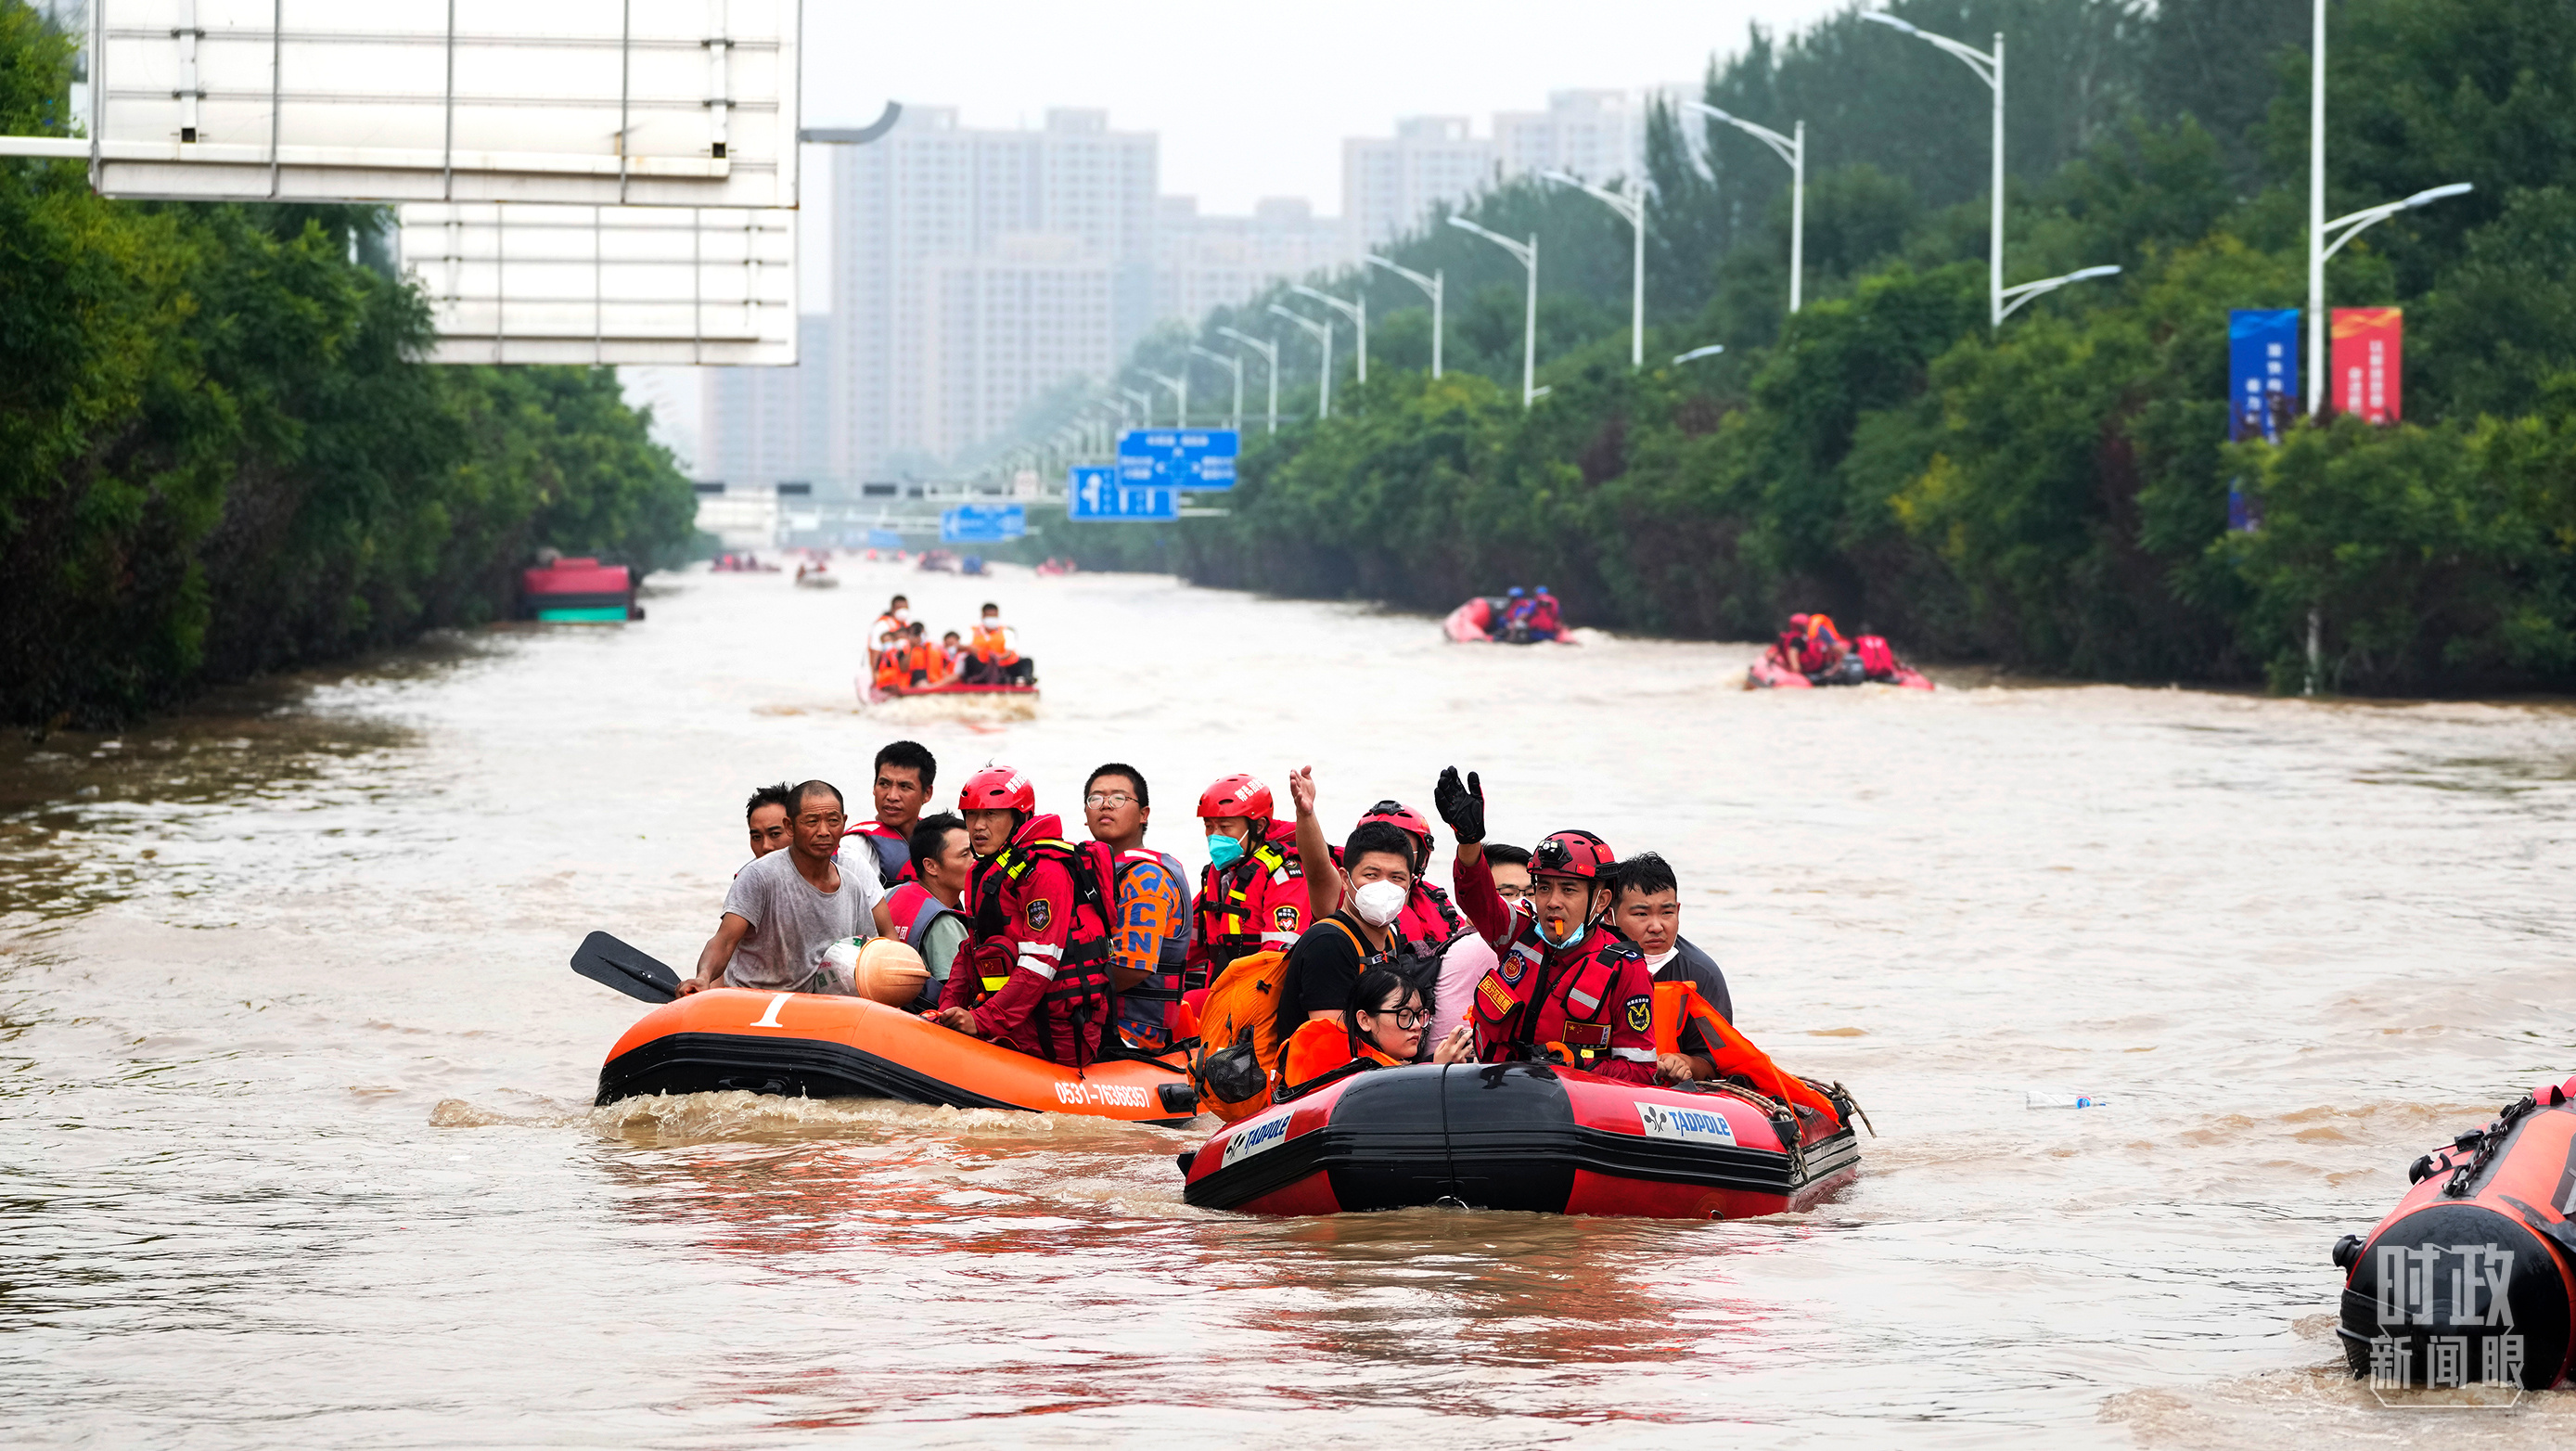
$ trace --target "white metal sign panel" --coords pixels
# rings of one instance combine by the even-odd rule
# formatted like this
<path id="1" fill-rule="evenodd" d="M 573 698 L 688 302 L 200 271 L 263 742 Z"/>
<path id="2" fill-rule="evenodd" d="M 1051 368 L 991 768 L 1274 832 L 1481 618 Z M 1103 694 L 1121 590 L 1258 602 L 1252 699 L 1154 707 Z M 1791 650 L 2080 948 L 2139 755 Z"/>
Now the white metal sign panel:
<path id="1" fill-rule="evenodd" d="M 795 212 L 782 209 L 556 206 L 532 204 L 415 203 L 399 207 L 401 265 L 422 287 L 433 312 L 438 340 L 430 359 L 434 362 L 667 365 L 789 365 L 797 361 Z"/>
<path id="2" fill-rule="evenodd" d="M 109 196 L 337 201 L 511 201 L 658 206 L 795 206 L 799 0 L 94 0 L 91 87 L 98 191 Z"/>

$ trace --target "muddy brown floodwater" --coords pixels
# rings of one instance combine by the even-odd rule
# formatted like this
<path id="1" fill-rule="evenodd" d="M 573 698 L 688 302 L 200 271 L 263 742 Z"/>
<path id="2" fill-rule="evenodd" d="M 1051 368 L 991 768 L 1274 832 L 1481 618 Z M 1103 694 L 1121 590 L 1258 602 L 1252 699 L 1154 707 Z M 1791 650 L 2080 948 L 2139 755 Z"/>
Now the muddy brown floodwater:
<path id="1" fill-rule="evenodd" d="M 961 581 L 854 563 L 841 591 L 699 573 L 663 585 L 638 627 L 494 632 L 103 736 L 0 745 L 0 1427 L 15 1446 L 1116 1445 L 2038 1444 L 2563 1446 L 2576 1441 L 2576 1392 L 2489 1413 L 2386 1409 L 2341 1373 L 2328 1245 L 2394 1203 L 2412 1157 L 2542 1079 L 2576 1073 L 2576 714 L 2549 704 L 2330 704 L 2124 687 L 1742 694 L 1748 647 L 1611 640 L 1537 651 L 1442 645 L 1430 620 L 1208 592 L 1137 576 Z M 569 951 L 593 927 L 688 962 L 744 853 L 739 802 L 755 783 L 818 774 L 858 791 L 887 729 L 854 709 L 858 634 L 893 587 L 938 626 L 995 597 L 1023 628 L 1047 687 L 1042 719 L 1001 728 L 920 726 L 950 785 L 988 758 L 1028 768 L 1052 811 L 1105 759 L 1138 762 L 1163 802 L 1154 841 L 1201 860 L 1188 805 L 1217 774 L 1315 765 L 1331 830 L 1383 795 L 1417 804 L 1447 762 L 1483 772 L 1498 841 L 1574 824 L 1676 863 L 1689 935 L 1726 964 L 1743 1027 L 1793 1069 L 1851 1084 L 1877 1125 L 1856 1187 L 1812 1214 L 1687 1225 L 1435 1211 L 1272 1223 L 1188 1209 L 1172 1157 L 1202 1135 L 1044 1116 L 717 1095 L 592 1109 L 599 1059 L 641 1007 L 567 971 Z M 2098 1110 L 2031 1111 L 2031 1088 L 2108 1095 Z"/>

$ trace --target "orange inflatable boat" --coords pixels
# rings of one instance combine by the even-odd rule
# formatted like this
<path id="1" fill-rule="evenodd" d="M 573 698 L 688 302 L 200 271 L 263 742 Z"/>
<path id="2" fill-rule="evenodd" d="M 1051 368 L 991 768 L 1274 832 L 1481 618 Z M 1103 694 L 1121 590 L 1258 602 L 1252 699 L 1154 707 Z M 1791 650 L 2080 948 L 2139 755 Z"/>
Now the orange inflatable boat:
<path id="1" fill-rule="evenodd" d="M 1055 1112 L 1168 1125 L 1183 1124 L 1197 1112 L 1197 1096 L 1179 1059 L 1118 1059 L 1091 1064 L 1082 1073 L 936 1025 L 906 1011 L 861 998 L 718 988 L 671 1000 L 643 1016 L 612 1048 L 600 1072 L 597 1104 L 641 1095 L 735 1090 L 816 1098 L 863 1096 L 926 1104 Z"/>
<path id="2" fill-rule="evenodd" d="M 2347 1271 L 2338 1332 L 2353 1374 L 2372 1378 L 2374 1389 L 2440 1390 L 2486 1383 L 2544 1390 L 2576 1374 L 2576 1168 L 2576 1077 L 2561 1083 L 2543 1083 L 2483 1128 L 2467 1130 L 2413 1163 L 2410 1193 L 2365 1236 L 2347 1235 L 2333 1247 L 2333 1263 Z"/>

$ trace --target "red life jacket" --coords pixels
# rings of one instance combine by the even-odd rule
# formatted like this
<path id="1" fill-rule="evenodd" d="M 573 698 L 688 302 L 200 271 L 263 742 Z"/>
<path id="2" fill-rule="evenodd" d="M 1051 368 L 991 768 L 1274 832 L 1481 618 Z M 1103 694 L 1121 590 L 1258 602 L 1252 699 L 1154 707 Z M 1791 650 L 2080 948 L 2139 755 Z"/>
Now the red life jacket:
<path id="1" fill-rule="evenodd" d="M 1193 990 L 1206 987 L 1239 957 L 1266 950 L 1286 951 L 1299 935 L 1307 910 L 1302 868 L 1296 851 L 1294 825 L 1272 822 L 1269 831 L 1242 856 L 1224 868 L 1207 867 L 1194 907 L 1193 960 L 1185 975 L 1185 987 Z"/>
<path id="2" fill-rule="evenodd" d="M 887 901 L 896 939 L 917 949 L 932 925 L 942 914 L 964 918 L 963 912 L 942 902 L 915 881 L 906 881 L 896 886 L 889 895 Z"/>
<path id="3" fill-rule="evenodd" d="M 1480 1055 L 1487 1061 L 1536 1060 L 1550 1044 L 1561 1044 L 1568 1056 L 1567 1066 L 1590 1069 L 1618 1059 L 1653 1061 L 1650 1030 L 1651 976 L 1642 972 L 1643 953 L 1612 930 L 1595 923 L 1572 949 L 1545 949 L 1532 929 L 1502 949 L 1497 966 L 1478 987 L 1474 1011 Z M 1621 993 L 1621 983 L 1632 970 L 1645 991 Z"/>
<path id="4" fill-rule="evenodd" d="M 979 866 L 970 889 L 972 934 L 976 944 L 1010 936 L 1011 915 L 1003 906 L 1004 887 L 1022 877 L 1036 861 L 1053 860 L 1063 865 L 1073 884 L 1074 906 L 1065 948 L 1053 980 L 1035 1009 L 1038 1029 L 1051 1042 L 1052 1020 L 1061 1020 L 1077 1027 L 1095 1021 L 1107 1024 L 1112 994 L 1110 936 L 1115 917 L 1115 886 L 1110 849 L 1103 843 L 1087 842 L 1078 847 L 1062 839 L 1042 837 L 1016 841 Z M 1007 969 L 1002 977 L 979 976 L 968 1004 L 974 1006 L 1001 990 L 1008 980 Z M 961 954 L 959 969 L 968 967 Z"/>

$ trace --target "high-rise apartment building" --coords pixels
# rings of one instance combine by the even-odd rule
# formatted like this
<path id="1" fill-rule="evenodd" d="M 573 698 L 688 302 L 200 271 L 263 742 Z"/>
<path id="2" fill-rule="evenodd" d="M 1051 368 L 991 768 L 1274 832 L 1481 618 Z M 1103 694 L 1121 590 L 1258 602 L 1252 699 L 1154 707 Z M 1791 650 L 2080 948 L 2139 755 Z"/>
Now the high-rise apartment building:
<path id="1" fill-rule="evenodd" d="M 1355 260 L 1340 219 L 1315 216 L 1309 203 L 1299 198 L 1263 198 L 1249 217 L 1199 214 L 1195 198 L 1169 196 L 1160 198 L 1155 275 L 1156 319 L 1196 323 L 1217 307 L 1243 302 L 1277 280 L 1304 276 Z"/>
<path id="2" fill-rule="evenodd" d="M 1343 215 L 1354 252 L 1374 247 L 1421 224 L 1436 202 L 1459 203 L 1493 182 L 1498 155 L 1493 141 L 1473 137 L 1465 117 L 1424 116 L 1399 119 L 1393 138 L 1349 138 L 1343 143 Z"/>
<path id="3" fill-rule="evenodd" d="M 1152 321 L 1157 153 L 1153 135 L 1111 131 L 1102 111 L 1051 109 L 1038 130 L 973 130 L 959 126 L 954 108 L 919 106 L 878 143 L 835 149 L 832 165 L 835 235 L 830 258 L 834 319 L 835 473 L 844 480 L 932 470 L 986 442 L 1030 400 L 1076 373 L 1107 374 Z"/>
<path id="4" fill-rule="evenodd" d="M 809 313 L 798 318 L 798 364 L 788 367 L 732 367 L 708 369 L 701 388 L 695 475 L 705 479 L 752 485 L 833 477 L 831 426 L 833 412 L 831 349 L 832 318 Z"/>
<path id="5" fill-rule="evenodd" d="M 1550 93 L 1546 111 L 1496 113 L 1493 119 L 1493 137 L 1501 172 L 1509 176 L 1561 170 L 1597 184 L 1642 171 L 1644 102 L 1621 90 L 1569 90 Z"/>

